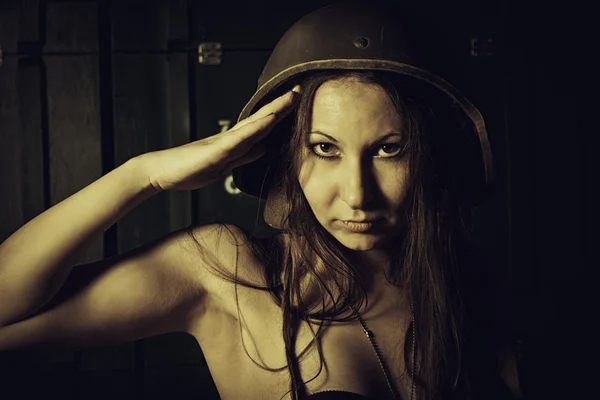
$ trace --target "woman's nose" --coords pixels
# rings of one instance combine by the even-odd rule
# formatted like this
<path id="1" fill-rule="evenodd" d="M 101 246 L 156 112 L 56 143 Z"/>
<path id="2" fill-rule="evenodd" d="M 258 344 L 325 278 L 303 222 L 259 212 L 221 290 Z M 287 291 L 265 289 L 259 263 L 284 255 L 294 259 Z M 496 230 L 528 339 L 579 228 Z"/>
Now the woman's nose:
<path id="1" fill-rule="evenodd" d="M 355 161 L 352 165 L 348 165 L 341 173 L 339 178 L 340 180 L 339 185 L 342 199 L 353 209 L 361 209 L 372 200 L 374 193 L 374 187 L 373 189 L 374 180 L 371 172 L 366 165 L 361 165 L 361 161 Z"/>

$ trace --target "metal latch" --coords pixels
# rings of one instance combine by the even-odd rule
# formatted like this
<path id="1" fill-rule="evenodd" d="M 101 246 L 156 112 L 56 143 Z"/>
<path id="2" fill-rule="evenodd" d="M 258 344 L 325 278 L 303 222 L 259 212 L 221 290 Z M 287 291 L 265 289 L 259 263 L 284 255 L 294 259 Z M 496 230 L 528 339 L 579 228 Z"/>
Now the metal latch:
<path id="1" fill-rule="evenodd" d="M 471 57 L 489 57 L 494 56 L 497 52 L 497 47 L 495 43 L 492 38 L 481 39 L 479 38 L 471 38 Z"/>
<path id="2" fill-rule="evenodd" d="M 220 42 L 204 42 L 199 44 L 198 49 L 198 60 L 200 64 L 207 65 L 220 65 L 222 60 L 222 46 Z"/>

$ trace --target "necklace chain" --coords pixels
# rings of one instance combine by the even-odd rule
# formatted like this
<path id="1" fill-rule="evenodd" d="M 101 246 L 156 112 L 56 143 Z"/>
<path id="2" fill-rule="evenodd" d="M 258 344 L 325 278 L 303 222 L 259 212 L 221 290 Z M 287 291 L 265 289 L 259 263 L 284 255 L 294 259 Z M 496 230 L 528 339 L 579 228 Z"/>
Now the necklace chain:
<path id="1" fill-rule="evenodd" d="M 363 328 L 363 330 L 377 357 L 380 365 L 385 377 L 393 399 L 397 398 L 396 392 L 391 383 L 391 380 L 388 373 L 375 341 L 374 335 L 368 328 L 365 322 L 358 311 L 352 307 L 356 313 Z M 415 333 L 416 330 L 415 321 L 414 303 L 411 299 L 412 321 L 412 349 L 413 355 L 411 376 L 412 380 L 411 389 L 411 394 L 410 399 L 414 400 L 415 384 L 415 380 L 414 378 L 416 362 L 415 343 L 416 336 Z"/>

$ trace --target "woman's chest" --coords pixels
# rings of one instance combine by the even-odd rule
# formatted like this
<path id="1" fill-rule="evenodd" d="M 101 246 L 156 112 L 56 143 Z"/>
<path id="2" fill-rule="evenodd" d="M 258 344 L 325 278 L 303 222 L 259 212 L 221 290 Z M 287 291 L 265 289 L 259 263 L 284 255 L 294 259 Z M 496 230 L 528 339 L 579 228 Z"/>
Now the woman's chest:
<path id="1" fill-rule="evenodd" d="M 382 300 L 365 312 L 363 318 L 368 328 L 374 335 L 374 344 L 367 337 L 359 321 L 334 323 L 326 328 L 319 341 L 314 338 L 319 328 L 318 320 L 309 325 L 305 320 L 300 323 L 294 350 L 302 380 L 308 394 L 326 390 L 342 390 L 382 399 L 390 398 L 390 390 L 383 369 L 387 368 L 390 382 L 405 400 L 410 398 L 410 373 L 405 369 L 404 354 L 404 340 L 411 320 L 409 314 L 390 300 L 386 302 Z M 214 381 L 222 399 L 289 399 L 290 380 L 285 349 L 283 319 L 281 311 L 271 300 L 268 294 L 238 286 L 239 315 L 235 303 L 209 309 L 193 333 L 200 345 Z M 322 352 L 322 364 L 318 349 L 319 344 Z"/>

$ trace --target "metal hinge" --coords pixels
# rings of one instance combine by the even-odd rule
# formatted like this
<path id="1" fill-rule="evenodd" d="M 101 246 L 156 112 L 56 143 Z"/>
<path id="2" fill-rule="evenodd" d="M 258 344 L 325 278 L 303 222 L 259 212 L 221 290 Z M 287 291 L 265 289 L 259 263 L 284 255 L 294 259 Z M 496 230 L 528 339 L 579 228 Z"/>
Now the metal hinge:
<path id="1" fill-rule="evenodd" d="M 204 42 L 199 44 L 198 49 L 198 60 L 200 64 L 205 65 L 220 65 L 222 60 L 222 46 L 220 42 Z"/>
<path id="2" fill-rule="evenodd" d="M 481 39 L 479 38 L 472 38 L 471 40 L 470 53 L 472 57 L 490 57 L 495 55 L 497 50 L 496 45 L 492 38 Z"/>

